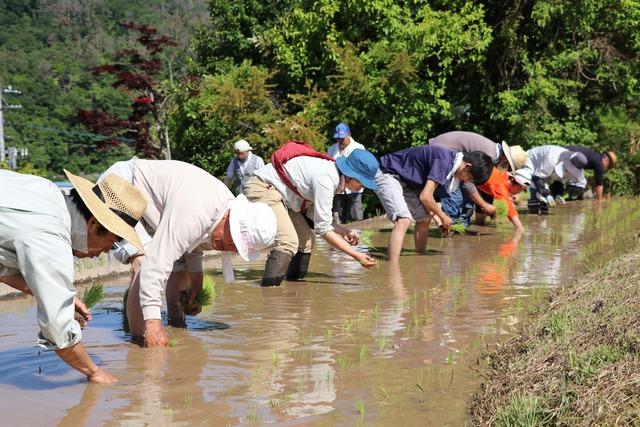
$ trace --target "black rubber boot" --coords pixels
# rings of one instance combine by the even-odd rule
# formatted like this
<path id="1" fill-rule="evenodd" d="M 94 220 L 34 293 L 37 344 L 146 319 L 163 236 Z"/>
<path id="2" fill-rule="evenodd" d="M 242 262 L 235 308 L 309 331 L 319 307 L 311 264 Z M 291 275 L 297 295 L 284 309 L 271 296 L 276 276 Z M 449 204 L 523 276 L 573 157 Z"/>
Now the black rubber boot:
<path id="1" fill-rule="evenodd" d="M 540 214 L 540 201 L 536 199 L 529 199 L 527 204 L 528 208 L 528 213 L 537 215 Z"/>
<path id="2" fill-rule="evenodd" d="M 299 281 L 303 280 L 308 270 L 309 265 L 311 256 L 311 253 L 307 253 L 297 252 L 295 256 L 292 259 L 286 274 L 286 280 Z"/>
<path id="3" fill-rule="evenodd" d="M 540 215 L 548 215 L 549 213 L 549 206 L 548 204 L 544 202 L 540 202 Z"/>
<path id="4" fill-rule="evenodd" d="M 283 279 L 291 261 L 292 256 L 286 253 L 278 251 L 271 251 L 268 257 L 265 266 L 265 270 L 262 278 L 261 285 L 265 287 L 275 286 L 279 286 Z"/>

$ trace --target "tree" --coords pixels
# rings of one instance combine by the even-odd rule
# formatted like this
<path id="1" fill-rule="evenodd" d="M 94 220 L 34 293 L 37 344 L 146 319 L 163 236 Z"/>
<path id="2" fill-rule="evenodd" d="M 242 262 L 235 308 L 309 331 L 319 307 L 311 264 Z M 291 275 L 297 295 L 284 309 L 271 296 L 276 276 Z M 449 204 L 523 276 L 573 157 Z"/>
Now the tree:
<path id="1" fill-rule="evenodd" d="M 104 111 L 80 109 L 76 117 L 87 129 L 107 137 L 99 144 L 101 148 L 120 145 L 124 142 L 132 143 L 138 152 L 149 157 L 158 157 L 163 149 L 165 158 L 171 158 L 168 130 L 162 125 L 167 121 L 164 109 L 169 98 L 167 88 L 157 81 L 163 64 L 159 55 L 168 47 L 176 45 L 175 41 L 168 37 L 158 35 L 155 28 L 145 25 L 129 22 L 124 25 L 126 29 L 137 32 L 137 41 L 143 49 L 124 49 L 116 53 L 117 62 L 94 67 L 92 71 L 94 75 L 108 74 L 115 79 L 112 86 L 132 95 L 133 99 L 128 117 L 124 119 Z"/>

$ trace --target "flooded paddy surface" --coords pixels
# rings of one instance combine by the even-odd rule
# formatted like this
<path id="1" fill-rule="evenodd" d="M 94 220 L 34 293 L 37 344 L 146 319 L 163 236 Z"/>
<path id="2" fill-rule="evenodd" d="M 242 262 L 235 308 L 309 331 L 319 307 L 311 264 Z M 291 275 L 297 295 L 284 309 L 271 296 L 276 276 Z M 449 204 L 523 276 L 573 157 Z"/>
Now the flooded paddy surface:
<path id="1" fill-rule="evenodd" d="M 430 238 L 427 256 L 405 250 L 398 269 L 382 259 L 374 270 L 368 272 L 318 239 L 306 282 L 284 282 L 280 288 L 262 288 L 257 284 L 263 269 L 262 262 L 238 268 L 236 284 L 223 286 L 220 271 L 210 271 L 217 281 L 215 302 L 200 315 L 189 319 L 189 331 L 169 328 L 169 338 L 178 342 L 168 349 L 143 349 L 130 343 L 122 328 L 121 302 L 127 278 L 106 284 L 107 298 L 94 311 L 94 320 L 84 332 L 84 342 L 93 358 L 121 381 L 113 386 L 89 385 L 54 354 L 35 347 L 37 327 L 34 301 L 28 297 L 0 302 L 0 403 L 5 425 L 256 425 L 266 423 L 286 426 L 421 425 L 464 425 L 468 400 L 479 382 L 473 368 L 481 349 L 513 331 L 526 307 L 550 288 L 570 284 L 581 274 L 637 244 L 640 204 L 637 199 L 616 199 L 598 208 L 588 201 L 554 209 L 551 216 L 522 216 L 527 232 L 517 241 L 507 220 L 495 227 L 471 227 L 478 235 L 469 234 L 451 239 Z M 362 249 L 383 257 L 391 223 L 381 220 L 364 233 Z M 413 248 L 412 236 L 406 236 L 405 248 Z"/>

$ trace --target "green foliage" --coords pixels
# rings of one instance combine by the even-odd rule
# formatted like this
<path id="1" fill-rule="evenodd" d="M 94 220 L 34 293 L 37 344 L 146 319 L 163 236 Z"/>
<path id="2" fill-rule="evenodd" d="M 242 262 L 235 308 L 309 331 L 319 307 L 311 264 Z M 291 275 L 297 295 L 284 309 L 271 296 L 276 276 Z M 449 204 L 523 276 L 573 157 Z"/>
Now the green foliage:
<path id="1" fill-rule="evenodd" d="M 123 0 L 109 0 L 98 2 L 84 2 L 76 0 L 53 0 L 44 2 L 8 0 L 0 2 L 0 24 L 3 30 L 0 35 L 0 86 L 10 85 L 22 91 L 22 95 L 6 95 L 5 102 L 22 104 L 22 109 L 4 111 L 6 145 L 29 149 L 29 158 L 18 158 L 19 168 L 27 161 L 41 174 L 54 178 L 63 176 L 63 167 L 77 173 L 94 174 L 102 172 L 115 161 L 131 158 L 133 151 L 127 147 L 104 151 L 95 150 L 96 136 L 79 127 L 73 119 L 79 108 L 107 110 L 124 116 L 131 102 L 128 96 L 115 90 L 108 79 L 95 80 L 90 71 L 91 67 L 106 62 L 118 50 L 126 48 L 134 42 L 120 26 L 124 21 L 134 20 L 154 26 L 164 33 L 169 33 L 179 41 L 178 56 L 186 50 L 190 32 L 194 25 L 206 21 L 205 1 L 187 2 L 169 0 L 160 5 L 154 0 L 140 0 L 133 9 L 130 3 Z M 166 56 L 165 61 L 171 63 L 174 75 L 186 63 L 178 57 Z"/>
<path id="2" fill-rule="evenodd" d="M 201 81 L 185 85 L 182 96 L 178 101 L 178 106 L 171 118 L 175 157 L 191 162 L 215 175 L 223 175 L 233 155 L 233 143 L 240 138 L 248 140 L 252 145 L 256 154 L 268 158 L 275 149 L 288 139 L 302 139 L 324 151 L 323 139 L 319 131 L 301 115 L 284 116 L 283 107 L 276 104 L 273 100 L 272 86 L 268 82 L 270 75 L 266 68 L 253 66 L 245 61 L 226 74 L 215 76 L 204 76 Z"/>
<path id="3" fill-rule="evenodd" d="M 82 299 L 83 302 L 86 306 L 89 309 L 96 305 L 104 299 L 104 289 L 102 285 L 98 284 L 92 284 L 85 292 Z"/>

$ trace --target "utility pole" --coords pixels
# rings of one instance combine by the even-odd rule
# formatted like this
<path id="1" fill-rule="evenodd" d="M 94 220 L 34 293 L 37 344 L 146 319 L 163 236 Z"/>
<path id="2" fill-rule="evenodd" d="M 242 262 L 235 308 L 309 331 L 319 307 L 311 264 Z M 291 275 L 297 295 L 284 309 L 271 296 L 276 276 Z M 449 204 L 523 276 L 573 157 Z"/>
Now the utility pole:
<path id="1" fill-rule="evenodd" d="M 19 104 L 5 104 L 5 102 L 2 98 L 3 94 L 21 94 L 21 91 L 14 89 L 10 86 L 8 86 L 5 88 L 0 87 L 0 161 L 5 161 L 5 149 L 4 130 L 4 126 L 3 109 L 18 109 L 23 107 Z"/>

